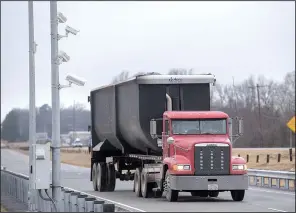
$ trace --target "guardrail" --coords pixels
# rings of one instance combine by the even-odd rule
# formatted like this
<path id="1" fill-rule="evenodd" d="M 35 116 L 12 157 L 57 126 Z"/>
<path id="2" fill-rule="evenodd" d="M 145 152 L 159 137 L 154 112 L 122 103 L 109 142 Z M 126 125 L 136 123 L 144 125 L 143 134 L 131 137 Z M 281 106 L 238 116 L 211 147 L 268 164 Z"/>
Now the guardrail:
<path id="1" fill-rule="evenodd" d="M 262 170 L 248 169 L 249 182 L 249 186 L 254 186 L 268 188 L 280 189 L 284 190 L 295 191 L 295 172 L 277 171 L 266 170 Z"/>
<path id="2" fill-rule="evenodd" d="M 60 211 L 63 212 L 132 212 L 138 211 L 135 209 L 131 209 L 125 205 L 119 204 L 103 198 L 99 198 L 95 196 L 66 187 L 62 187 L 62 199 L 60 203 Z M 295 172 L 272 171 L 268 170 L 262 170 L 248 169 L 249 182 L 249 186 L 253 186 L 286 190 L 295 191 Z M 8 195 L 28 206 L 29 177 L 25 175 L 6 170 L 5 167 L 1 167 L 1 195 Z M 39 195 L 32 196 L 33 209 L 36 211 L 47 212 L 51 212 L 56 211 L 51 201 L 45 200 Z M 48 190 L 49 197 L 51 197 L 51 190 Z"/>
<path id="3" fill-rule="evenodd" d="M 98 199 L 98 197 L 89 194 L 65 187 L 62 187 L 62 199 L 59 204 L 59 208 L 61 212 L 122 212 L 131 212 L 135 210 L 129 208 L 124 206 L 125 205 L 116 204 L 111 201 L 104 199 Z M 28 194 L 29 188 L 29 177 L 25 175 L 16 173 L 8 170 L 4 167 L 1 166 L 1 195 L 11 197 L 17 201 L 23 203 L 29 210 L 29 198 Z M 33 211 L 50 212 L 55 212 L 55 206 L 49 198 L 51 197 L 51 190 L 48 190 L 48 196 L 41 192 L 43 194 L 37 193 L 31 196 L 31 201 Z"/>

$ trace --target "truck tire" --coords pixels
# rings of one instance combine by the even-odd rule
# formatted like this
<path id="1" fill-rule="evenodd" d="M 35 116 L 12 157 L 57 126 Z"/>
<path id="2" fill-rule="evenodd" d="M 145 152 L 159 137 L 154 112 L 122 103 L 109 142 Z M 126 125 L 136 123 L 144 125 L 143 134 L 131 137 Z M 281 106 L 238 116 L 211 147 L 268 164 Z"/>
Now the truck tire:
<path id="1" fill-rule="evenodd" d="M 245 191 L 246 190 L 232 190 L 231 193 L 232 199 L 235 201 L 242 201 L 244 199 Z"/>
<path id="2" fill-rule="evenodd" d="M 142 197 L 147 198 L 148 198 L 149 192 L 147 179 L 147 175 L 146 173 L 142 171 L 141 174 L 141 189 Z"/>
<path id="3" fill-rule="evenodd" d="M 106 191 L 107 187 L 107 172 L 106 163 L 102 162 L 101 162 L 97 164 L 97 185 L 98 191 L 102 192 Z"/>
<path id="4" fill-rule="evenodd" d="M 208 191 L 192 191 L 191 194 L 192 196 L 205 197 L 203 198 L 208 197 L 209 194 Z"/>
<path id="5" fill-rule="evenodd" d="M 164 186 L 165 184 L 164 190 L 166 195 L 166 199 L 170 202 L 174 202 L 178 200 L 178 193 L 180 193 L 176 190 L 171 189 L 170 186 L 170 177 L 169 170 L 166 171 L 165 179 L 165 183 Z"/>
<path id="6" fill-rule="evenodd" d="M 107 191 L 113 192 L 115 190 L 116 182 L 116 173 L 114 164 L 107 164 Z"/>
<path id="7" fill-rule="evenodd" d="M 92 182 L 94 191 L 98 191 L 97 184 L 97 164 L 95 163 L 93 163 L 92 168 Z"/>
<path id="8" fill-rule="evenodd" d="M 207 194 L 209 194 L 209 197 L 218 197 L 219 193 L 219 191 L 211 191 Z"/>
<path id="9" fill-rule="evenodd" d="M 161 198 L 163 195 L 163 191 L 158 191 L 154 192 L 154 198 Z"/>
<path id="10" fill-rule="evenodd" d="M 141 186 L 141 170 L 140 168 L 136 168 L 135 172 L 134 181 L 135 186 L 135 190 L 137 197 L 142 197 Z"/>

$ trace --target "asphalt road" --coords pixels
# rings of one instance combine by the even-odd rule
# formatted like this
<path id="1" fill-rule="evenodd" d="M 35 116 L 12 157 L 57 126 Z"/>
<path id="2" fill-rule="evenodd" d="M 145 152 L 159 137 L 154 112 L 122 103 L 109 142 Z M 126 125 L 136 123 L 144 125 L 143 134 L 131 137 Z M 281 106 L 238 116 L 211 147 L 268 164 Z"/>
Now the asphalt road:
<path id="1" fill-rule="evenodd" d="M 157 211 L 200 212 L 210 211 L 229 212 L 295 212 L 295 193 L 268 189 L 256 188 L 251 188 L 247 191 L 243 202 L 233 202 L 229 192 L 220 193 L 219 198 L 198 198 L 192 197 L 187 193 L 181 193 L 180 195 L 179 202 L 174 203 L 170 203 L 165 200 L 165 198 L 158 199 L 150 198 L 149 199 L 139 198 L 132 192 L 132 182 L 125 182 L 117 181 L 116 192 L 94 192 L 89 178 L 90 169 L 64 164 L 62 164 L 62 185 L 71 188 L 91 194 L 100 197 L 133 207 L 137 210 L 148 211 L 153 212 Z M 28 156 L 8 149 L 1 149 L 1 165 L 12 171 L 28 175 Z"/>

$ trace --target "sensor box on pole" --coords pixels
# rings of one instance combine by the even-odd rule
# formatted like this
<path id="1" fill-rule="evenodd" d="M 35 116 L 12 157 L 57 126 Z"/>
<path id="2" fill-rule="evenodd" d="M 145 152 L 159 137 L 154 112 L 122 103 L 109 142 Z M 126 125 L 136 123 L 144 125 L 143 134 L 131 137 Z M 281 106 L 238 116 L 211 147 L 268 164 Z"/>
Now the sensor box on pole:
<path id="1" fill-rule="evenodd" d="M 33 144 L 32 148 L 33 150 L 33 160 L 32 164 L 35 169 L 31 168 L 32 176 L 32 183 L 33 189 L 49 189 L 50 187 L 50 171 L 51 167 L 50 154 L 50 143 L 45 143 L 47 144 Z"/>

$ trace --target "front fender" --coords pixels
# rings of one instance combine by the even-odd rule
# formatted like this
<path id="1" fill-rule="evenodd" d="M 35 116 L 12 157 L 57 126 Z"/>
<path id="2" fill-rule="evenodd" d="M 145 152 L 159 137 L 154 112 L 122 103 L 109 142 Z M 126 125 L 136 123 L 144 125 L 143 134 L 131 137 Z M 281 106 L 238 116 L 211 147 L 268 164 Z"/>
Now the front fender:
<path id="1" fill-rule="evenodd" d="M 231 165 L 230 165 L 231 167 L 231 174 L 238 175 L 247 174 L 247 170 L 233 170 L 232 167 L 233 169 L 233 165 L 246 165 L 247 162 L 246 161 L 244 158 L 235 156 L 232 156 L 231 161 Z"/>
<path id="2" fill-rule="evenodd" d="M 170 174 L 180 175 L 183 174 L 193 174 L 193 166 L 191 164 L 189 159 L 181 155 L 175 155 L 171 157 L 167 157 L 163 159 L 164 164 L 168 166 L 168 170 L 170 171 Z M 177 164 L 183 164 L 190 165 L 190 170 L 183 171 L 179 171 L 173 170 L 173 166 Z"/>

